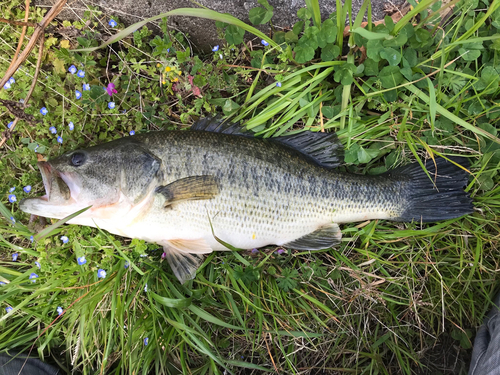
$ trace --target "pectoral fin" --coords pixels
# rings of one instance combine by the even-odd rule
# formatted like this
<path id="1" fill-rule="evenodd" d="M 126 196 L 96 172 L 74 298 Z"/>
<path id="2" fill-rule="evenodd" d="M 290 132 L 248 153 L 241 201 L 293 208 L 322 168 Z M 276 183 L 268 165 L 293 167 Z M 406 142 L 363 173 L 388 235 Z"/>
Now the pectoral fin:
<path id="1" fill-rule="evenodd" d="M 342 236 L 341 230 L 337 224 L 329 224 L 331 225 L 324 226 L 315 231 L 288 243 L 287 243 L 282 246 L 300 250 L 319 250 L 328 248 L 339 244 L 341 240 Z"/>
<path id="2" fill-rule="evenodd" d="M 166 206 L 188 200 L 212 199 L 219 193 L 219 185 L 215 177 L 207 175 L 203 175 L 201 176 L 192 176 L 177 180 L 167 185 L 157 187 L 155 191 L 160 194 L 164 195 L 166 199 L 165 206 Z"/>
<path id="3" fill-rule="evenodd" d="M 182 284 L 196 276 L 196 272 L 201 263 L 203 258 L 203 254 L 211 253 L 213 251 L 204 239 L 190 240 L 176 239 L 178 240 L 169 240 L 164 242 L 164 252 L 171 268 L 175 275 Z"/>

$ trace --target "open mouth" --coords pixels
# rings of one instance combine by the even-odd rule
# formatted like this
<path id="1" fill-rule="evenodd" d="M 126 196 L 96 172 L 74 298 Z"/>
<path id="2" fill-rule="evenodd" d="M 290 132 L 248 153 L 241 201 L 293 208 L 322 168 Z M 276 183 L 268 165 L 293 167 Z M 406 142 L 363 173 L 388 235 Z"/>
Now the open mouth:
<path id="1" fill-rule="evenodd" d="M 71 197 L 71 189 L 65 181 L 66 177 L 60 172 L 53 168 L 50 163 L 42 161 L 37 163 L 41 173 L 46 194 L 40 198 L 47 201 L 56 200 L 63 200 L 68 201 Z"/>

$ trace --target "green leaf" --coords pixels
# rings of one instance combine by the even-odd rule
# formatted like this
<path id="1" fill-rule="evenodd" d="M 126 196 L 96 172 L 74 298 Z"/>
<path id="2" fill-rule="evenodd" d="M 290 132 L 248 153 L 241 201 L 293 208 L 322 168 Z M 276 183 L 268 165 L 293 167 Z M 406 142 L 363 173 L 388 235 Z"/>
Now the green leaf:
<path id="1" fill-rule="evenodd" d="M 460 54 L 465 61 L 473 61 L 477 59 L 481 54 L 481 52 L 480 50 L 472 49 L 460 48 L 459 51 Z"/>
<path id="2" fill-rule="evenodd" d="M 255 25 L 264 24 L 270 21 L 273 15 L 273 11 L 272 10 L 268 10 L 261 7 L 254 7 L 256 8 L 252 8 L 249 12 L 249 18 L 251 22 Z"/>
<path id="3" fill-rule="evenodd" d="M 281 31 L 278 31 L 274 33 L 273 38 L 274 41 L 279 44 L 285 43 L 286 41 L 285 34 L 286 36 L 285 32 Z M 295 35 L 292 31 L 291 34 Z"/>
<path id="4" fill-rule="evenodd" d="M 431 36 L 430 32 L 422 28 L 420 28 L 415 31 L 415 36 L 417 41 L 423 43 L 428 41 L 431 37 Z"/>
<path id="5" fill-rule="evenodd" d="M 383 48 L 380 52 L 380 57 L 381 57 L 387 60 L 391 66 L 398 66 L 401 60 L 401 55 L 399 52 L 392 48 Z"/>
<path id="6" fill-rule="evenodd" d="M 312 16 L 311 12 L 306 8 L 300 8 L 297 12 L 297 16 L 299 19 L 306 20 L 310 19 Z"/>
<path id="7" fill-rule="evenodd" d="M 366 49 L 367 57 L 370 58 L 376 62 L 377 62 L 381 61 L 380 52 L 383 48 L 382 42 L 379 40 L 369 40 L 367 43 Z"/>
<path id="8" fill-rule="evenodd" d="M 321 51 L 321 59 L 324 61 L 331 61 L 338 57 L 340 53 L 340 48 L 338 45 L 330 43 L 325 46 Z"/>
<path id="9" fill-rule="evenodd" d="M 408 63 L 409 67 L 414 67 L 417 65 L 418 61 L 417 57 L 417 53 L 414 49 L 410 48 L 406 48 L 404 52 L 403 53 L 403 57 L 406 61 Z"/>
<path id="10" fill-rule="evenodd" d="M 251 266 L 246 267 L 244 268 L 240 265 L 236 265 L 234 269 L 234 276 L 236 280 L 240 280 L 247 285 L 255 281 L 259 280 L 260 276 L 259 271 Z"/>
<path id="11" fill-rule="evenodd" d="M 155 301 L 156 301 L 162 305 L 171 308 L 184 308 L 190 306 L 192 301 L 192 298 L 187 298 L 177 299 L 167 298 L 159 295 L 151 291 L 149 293 Z"/>
<path id="12" fill-rule="evenodd" d="M 289 32 L 285 33 L 285 42 L 288 43 L 296 43 L 298 40 L 298 36 L 292 31 L 287 31 Z"/>
<path id="13" fill-rule="evenodd" d="M 333 118 L 334 116 L 334 111 L 333 107 L 329 106 L 323 106 L 322 109 L 322 114 L 327 118 Z"/>
<path id="14" fill-rule="evenodd" d="M 401 33 L 396 36 L 396 37 L 386 40 L 383 41 L 383 45 L 386 47 L 400 47 L 404 45 L 407 41 L 408 40 L 406 36 L 402 33 Z"/>
<path id="15" fill-rule="evenodd" d="M 369 40 L 378 40 L 392 38 L 392 36 L 388 33 L 379 33 L 371 31 L 368 30 L 362 27 L 359 27 L 351 31 L 354 33 L 356 33 Z"/>
<path id="16" fill-rule="evenodd" d="M 225 33 L 225 38 L 228 43 L 236 45 L 242 43 L 245 32 L 246 31 L 237 26 L 233 25 L 230 25 L 226 28 Z"/>
<path id="17" fill-rule="evenodd" d="M 244 330 L 243 328 L 229 324 L 214 316 L 210 314 L 204 310 L 192 304 L 191 303 L 188 307 L 192 312 L 202 319 L 208 322 L 224 327 L 232 329 L 240 330 Z"/>
<path id="18" fill-rule="evenodd" d="M 274 9 L 274 7 L 269 4 L 268 1 L 269 0 L 258 0 L 258 3 L 268 10 L 271 11 L 275 10 Z"/>
<path id="19" fill-rule="evenodd" d="M 404 80 L 404 78 L 400 71 L 399 67 L 395 66 L 387 66 L 382 69 L 379 75 L 379 77 L 383 87 L 387 89 L 392 88 L 401 84 Z"/>
<path id="20" fill-rule="evenodd" d="M 305 63 L 313 59 L 315 54 L 315 50 L 311 47 L 307 45 L 297 45 L 294 49 L 296 62 L 300 64 Z"/>
<path id="21" fill-rule="evenodd" d="M 334 43 L 336 39 L 337 32 L 337 28 L 336 27 L 331 19 L 326 19 L 323 23 L 317 37 L 318 39 L 318 43 L 319 47 L 323 48 L 329 43 Z"/>
<path id="22" fill-rule="evenodd" d="M 294 278 L 298 277 L 298 271 L 294 269 L 289 269 L 287 268 L 283 270 L 282 277 L 281 277 L 277 279 L 278 287 L 282 290 L 286 292 L 290 291 L 290 290 L 295 288 L 298 284 L 299 283 L 292 278 Z"/>
<path id="23" fill-rule="evenodd" d="M 240 107 L 237 103 L 230 99 L 226 99 L 223 106 L 222 105 L 222 109 L 225 115 L 229 115 Z"/>
<path id="24" fill-rule="evenodd" d="M 336 69 L 336 71 L 334 75 L 334 79 L 336 82 L 340 82 L 343 86 L 349 85 L 354 81 L 353 76 L 353 74 L 356 70 L 356 66 L 355 68 L 354 64 L 346 63 Z"/>
<path id="25" fill-rule="evenodd" d="M 297 21 L 299 22 L 295 23 L 292 29 L 293 33 L 297 35 L 297 36 L 303 31 L 304 27 L 304 21 Z"/>
<path id="26" fill-rule="evenodd" d="M 358 149 L 357 157 L 360 163 L 366 164 L 367 163 L 377 156 L 379 152 L 379 150 L 367 149 L 360 147 L 359 151 Z"/>
<path id="27" fill-rule="evenodd" d="M 358 158 L 358 151 L 360 150 L 360 146 L 356 143 L 352 144 L 350 148 L 345 151 L 345 154 L 344 159 L 347 164 L 357 164 L 359 163 Z"/>
<path id="28" fill-rule="evenodd" d="M 377 66 L 380 64 L 372 59 L 368 58 L 364 61 L 365 68 L 364 73 L 368 76 L 374 76 L 378 75 L 379 71 L 379 67 Z"/>

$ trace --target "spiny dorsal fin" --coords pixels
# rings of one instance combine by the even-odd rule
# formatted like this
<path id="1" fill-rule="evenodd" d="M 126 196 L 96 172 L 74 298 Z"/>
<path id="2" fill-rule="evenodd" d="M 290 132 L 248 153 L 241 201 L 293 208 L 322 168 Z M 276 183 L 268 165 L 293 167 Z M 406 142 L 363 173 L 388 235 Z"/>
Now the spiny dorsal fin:
<path id="1" fill-rule="evenodd" d="M 288 247 L 293 249 L 302 250 L 320 250 L 324 249 L 329 248 L 340 243 L 342 236 L 341 230 L 337 224 L 331 224 L 322 227 L 315 231 L 297 239 L 283 245 L 284 247 Z"/>
<path id="2" fill-rule="evenodd" d="M 317 164 L 326 168 L 335 168 L 341 165 L 344 160 L 344 153 L 343 146 L 335 133 L 325 133 L 319 132 L 303 131 L 303 132 L 291 135 L 286 135 L 269 139 L 272 141 L 278 142 L 299 152 L 311 159 Z"/>
<path id="3" fill-rule="evenodd" d="M 207 175 L 203 175 L 201 176 L 192 176 L 177 180 L 167 185 L 157 187 L 155 191 L 163 195 L 166 199 L 165 206 L 183 201 L 190 200 L 210 199 L 215 197 L 219 192 L 219 185 L 215 177 Z"/>
<path id="4" fill-rule="evenodd" d="M 319 165 L 326 168 L 335 168 L 342 164 L 344 159 L 344 152 L 343 147 L 335 133 L 326 133 L 305 131 L 291 135 L 284 135 L 277 137 L 267 138 L 266 140 L 280 144 L 299 152 L 310 160 Z M 204 131 L 250 137 L 254 137 L 253 132 L 247 130 L 238 123 L 229 123 L 217 116 L 215 117 L 209 117 L 199 120 L 192 125 L 191 130 Z"/>

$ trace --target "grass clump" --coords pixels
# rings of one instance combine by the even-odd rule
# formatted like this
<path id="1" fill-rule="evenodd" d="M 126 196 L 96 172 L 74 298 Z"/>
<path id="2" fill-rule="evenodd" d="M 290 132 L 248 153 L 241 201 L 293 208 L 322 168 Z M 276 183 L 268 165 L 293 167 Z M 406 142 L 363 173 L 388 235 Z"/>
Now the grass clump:
<path id="1" fill-rule="evenodd" d="M 349 1 L 323 22 L 315 1 L 307 1 L 294 28 L 263 34 L 231 17 L 199 9 L 183 12 L 214 19 L 227 43 L 213 48 L 212 55 L 195 56 L 185 35 L 169 30 L 163 14 L 155 18 L 162 32 L 154 37 L 144 22 L 124 29 L 119 20 L 90 7 L 82 20 L 59 25 L 74 32 L 70 38 L 47 29 L 37 82 L 28 105 L 13 129 L 6 125 L 21 113 L 13 103 L 26 97 L 36 71 L 36 53 L 29 56 L 0 97 L 7 110 L 2 113 L 4 143 L 0 163 L 4 181 L 0 227 L 0 305 L 0 350 L 30 351 L 58 363 L 66 372 L 97 373 L 266 373 L 387 373 L 466 372 L 474 331 L 490 307 L 490 298 L 498 288 L 498 217 L 500 206 L 498 135 L 499 53 L 499 1 L 459 1 L 447 16 L 438 2 L 422 1 L 396 23 L 390 16 L 378 25 L 371 22 L 370 3 L 365 2 L 360 16 L 348 20 L 351 33 L 344 38 L 345 15 L 351 15 Z M 18 200 L 44 190 L 35 166 L 38 156 L 51 157 L 70 150 L 145 131 L 184 128 L 196 118 L 221 111 L 265 138 L 303 130 L 336 131 L 346 148 L 345 171 L 377 174 L 420 157 L 461 155 L 470 158 L 472 176 L 468 188 L 478 210 L 472 215 L 435 224 L 371 222 L 344 225 L 341 247 L 313 253 L 271 248 L 252 251 L 209 254 L 195 279 L 182 286 L 175 279 L 156 245 L 120 238 L 93 228 L 57 225 L 36 236 L 43 226 L 18 210 Z M 6 71 L 19 36 L 19 28 L 5 24 L 0 32 L 1 44 L 0 70 Z M 249 16 L 254 25 L 270 22 L 273 9 L 265 0 Z M 14 1 L 1 17 L 22 20 L 24 12 Z M 258 36 L 253 49 L 243 44 L 242 28 Z M 33 7 L 30 20 L 38 22 L 44 15 Z M 103 33 L 114 36 L 99 49 Z M 368 24 L 361 22 L 366 11 Z"/>

